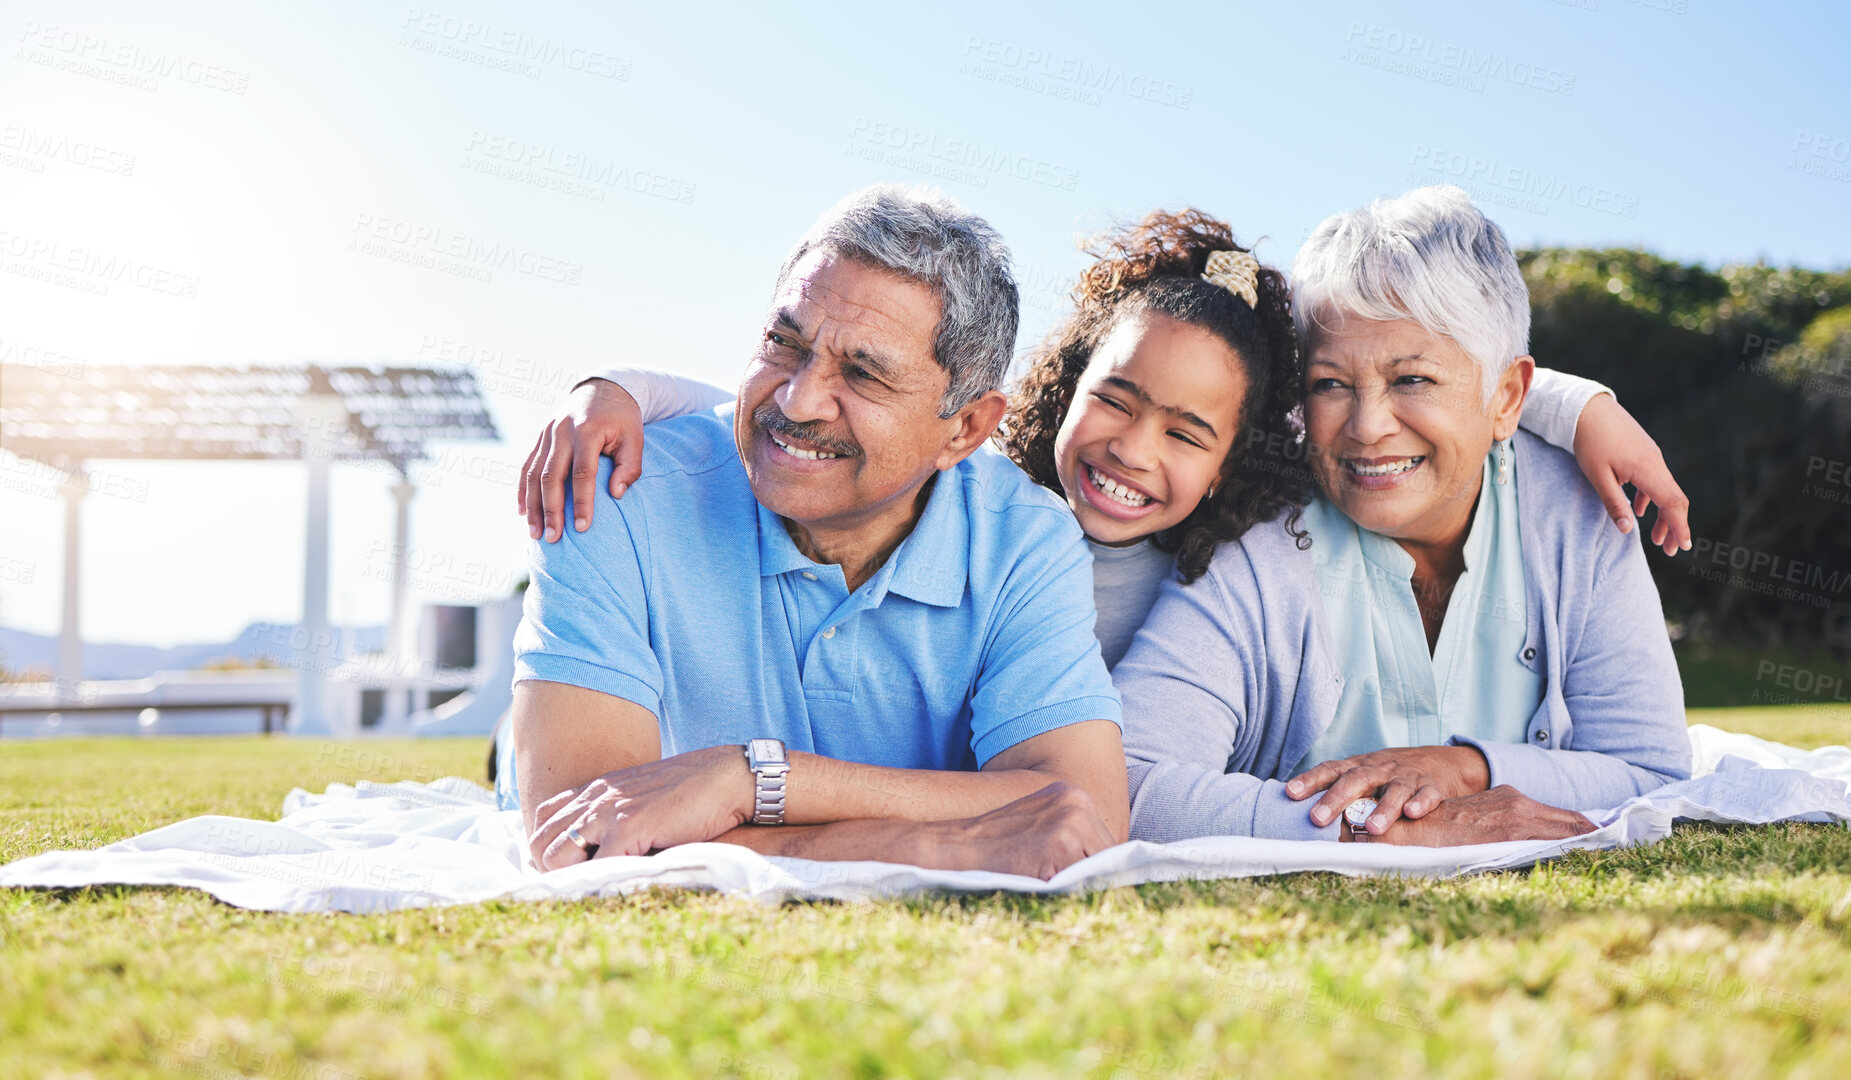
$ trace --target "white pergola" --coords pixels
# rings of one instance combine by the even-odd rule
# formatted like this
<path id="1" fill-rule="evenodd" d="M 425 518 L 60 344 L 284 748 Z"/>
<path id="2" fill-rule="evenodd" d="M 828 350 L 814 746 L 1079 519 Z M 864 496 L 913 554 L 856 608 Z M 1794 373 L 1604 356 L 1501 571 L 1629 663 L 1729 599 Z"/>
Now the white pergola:
<path id="1" fill-rule="evenodd" d="M 236 368 L 201 366 L 91 367 L 79 374 L 10 365 L 0 366 L 0 449 L 66 472 L 62 624 L 57 677 L 62 691 L 73 695 L 82 675 L 79 615 L 82 495 L 87 491 L 86 462 L 103 460 L 304 460 L 308 468 L 307 520 L 299 690 L 288 728 L 300 732 L 326 732 L 326 675 L 338 662 L 328 617 L 330 475 L 335 462 L 388 461 L 397 471 L 393 592 L 387 653 L 411 657 L 406 578 L 410 502 L 415 492 L 407 471 L 434 439 L 498 439 L 472 374 L 468 370 L 389 365 L 311 364 Z M 386 701 L 388 722 L 402 721 L 407 704 L 401 693 Z"/>

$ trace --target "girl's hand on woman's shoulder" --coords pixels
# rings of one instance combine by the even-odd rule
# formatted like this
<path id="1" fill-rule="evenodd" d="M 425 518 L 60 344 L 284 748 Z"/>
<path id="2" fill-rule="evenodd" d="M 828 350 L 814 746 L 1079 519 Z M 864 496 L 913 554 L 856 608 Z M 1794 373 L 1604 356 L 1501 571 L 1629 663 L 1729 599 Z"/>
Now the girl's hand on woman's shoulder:
<path id="1" fill-rule="evenodd" d="M 1658 510 L 1650 541 L 1669 555 L 1692 548 L 1688 516 L 1689 501 L 1673 477 L 1657 444 L 1634 417 L 1609 394 L 1601 393 L 1592 398 L 1583 409 L 1575 432 L 1574 448 L 1577 461 L 1621 532 L 1631 532 L 1635 515 L 1641 517 L 1656 502 Z M 1630 483 L 1636 492 L 1630 499 L 1622 487 Z"/>

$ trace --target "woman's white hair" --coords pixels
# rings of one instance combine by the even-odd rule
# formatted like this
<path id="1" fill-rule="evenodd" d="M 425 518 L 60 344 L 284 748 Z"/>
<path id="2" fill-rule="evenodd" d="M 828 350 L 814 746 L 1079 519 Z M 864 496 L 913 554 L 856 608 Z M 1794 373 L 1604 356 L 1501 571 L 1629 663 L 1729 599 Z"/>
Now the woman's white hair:
<path id="1" fill-rule="evenodd" d="M 1464 191 L 1449 184 L 1419 188 L 1395 198 L 1378 199 L 1365 207 L 1334 215 L 1321 223 L 1299 251 L 1293 267 L 1293 311 L 1300 339 L 1307 347 L 1322 324 L 1339 315 L 1381 321 L 1409 319 L 1430 332 L 1450 338 L 1480 366 L 1483 402 L 1490 400 L 1502 375 L 1517 357 L 1528 353 L 1531 316 L 1527 287 L 1503 232 L 1477 209 Z"/>

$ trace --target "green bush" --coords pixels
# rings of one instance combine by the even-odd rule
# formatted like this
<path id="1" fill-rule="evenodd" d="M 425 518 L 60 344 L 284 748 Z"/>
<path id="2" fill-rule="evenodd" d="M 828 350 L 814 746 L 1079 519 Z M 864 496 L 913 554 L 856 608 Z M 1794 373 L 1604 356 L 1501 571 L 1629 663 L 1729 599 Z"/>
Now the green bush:
<path id="1" fill-rule="evenodd" d="M 1700 646 L 1727 645 L 1763 650 L 1788 644 L 1827 649 L 1841 664 L 1851 656 L 1851 273 L 1737 264 L 1713 270 L 1630 250 L 1539 249 L 1520 253 L 1533 305 L 1532 351 L 1541 364 L 1604 381 L 1658 440 L 1690 500 L 1694 550 L 1671 559 L 1654 550 L 1649 556 L 1675 636 Z"/>

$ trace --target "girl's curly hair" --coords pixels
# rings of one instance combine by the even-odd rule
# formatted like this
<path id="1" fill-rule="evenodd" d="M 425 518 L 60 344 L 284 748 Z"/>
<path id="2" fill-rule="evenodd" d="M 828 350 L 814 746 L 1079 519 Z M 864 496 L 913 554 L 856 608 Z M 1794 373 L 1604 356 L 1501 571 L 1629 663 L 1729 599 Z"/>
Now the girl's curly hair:
<path id="1" fill-rule="evenodd" d="M 1090 241 L 1083 249 L 1095 258 L 1074 287 L 1075 310 L 1031 355 L 1031 366 L 1015 387 L 997 440 L 1004 451 L 1038 483 L 1059 493 L 1062 489 L 1056 469 L 1055 441 L 1072 405 L 1078 381 L 1098 345 L 1127 318 L 1153 312 L 1209 330 L 1235 351 L 1247 377 L 1247 393 L 1218 488 L 1183 521 L 1153 537 L 1158 549 L 1175 554 L 1182 581 L 1191 583 L 1204 573 L 1217 546 L 1290 509 L 1285 525 L 1303 547 L 1308 539 L 1297 523 L 1312 486 L 1298 446 L 1296 415 L 1303 398 L 1303 377 L 1285 276 L 1266 266 L 1258 271 L 1256 306 L 1201 278 L 1211 252 L 1246 249 L 1236 243 L 1229 225 L 1195 209 L 1176 212 L 1155 211 L 1136 224 L 1112 230 Z"/>

